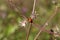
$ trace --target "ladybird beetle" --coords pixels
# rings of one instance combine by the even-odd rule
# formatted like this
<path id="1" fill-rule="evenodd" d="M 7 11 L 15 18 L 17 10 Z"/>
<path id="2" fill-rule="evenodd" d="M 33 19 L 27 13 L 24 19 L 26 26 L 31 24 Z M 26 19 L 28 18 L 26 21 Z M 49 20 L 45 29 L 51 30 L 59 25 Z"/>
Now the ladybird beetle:
<path id="1" fill-rule="evenodd" d="M 30 18 L 32 17 L 28 18 L 28 20 L 31 24 L 33 22 L 32 18 Z"/>

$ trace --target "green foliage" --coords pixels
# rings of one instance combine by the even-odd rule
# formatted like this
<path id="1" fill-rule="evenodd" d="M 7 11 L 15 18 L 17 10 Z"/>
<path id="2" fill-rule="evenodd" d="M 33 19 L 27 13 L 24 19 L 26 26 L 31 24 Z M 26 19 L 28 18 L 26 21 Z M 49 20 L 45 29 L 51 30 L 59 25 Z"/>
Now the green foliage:
<path id="1" fill-rule="evenodd" d="M 6 32 L 7 37 L 8 36 L 15 32 L 18 27 L 16 26 L 18 25 L 13 25 L 9 24 L 7 27 Z"/>
<path id="2" fill-rule="evenodd" d="M 16 12 L 15 9 L 14 9 L 15 7 L 10 8 L 10 5 L 7 5 L 7 3 L 6 0 L 0 0 L 0 40 L 4 39 L 5 40 L 4 38 L 6 38 L 7 40 L 25 40 L 26 39 L 26 31 L 28 29 L 29 25 L 28 25 L 29 23 L 27 24 L 28 26 L 25 26 L 25 27 L 21 27 L 21 26 L 19 26 L 19 24 L 24 18 L 21 16 L 21 13 L 22 13 L 29 18 L 32 12 L 33 0 L 26 0 L 24 1 L 24 0 L 19 1 L 19 0 L 13 0 L 14 3 L 16 3 L 16 6 L 22 8 L 19 10 L 19 12 Z M 36 8 L 35 8 L 36 14 L 38 14 L 38 16 L 33 20 L 34 23 L 38 24 L 41 26 L 49 19 L 50 16 L 53 14 L 52 12 L 53 12 L 54 9 L 56 5 L 52 3 L 53 0 L 38 0 L 36 1 L 37 3 L 36 3 Z M 54 17 L 53 19 L 51 19 L 51 21 L 49 22 L 48 26 L 47 25 L 45 29 L 50 30 L 52 27 L 55 26 L 55 24 L 59 25 L 59 30 L 60 30 L 60 3 L 59 3 L 60 1 L 58 0 L 59 1 L 58 3 L 59 3 L 59 9 L 56 15 Z M 29 40 L 34 40 L 34 38 L 38 32 L 39 31 L 38 26 L 36 27 L 35 26 L 32 26 L 31 32 L 30 32 L 29 38 L 28 38 Z M 38 40 L 49 40 L 51 36 L 49 33 L 45 32 L 44 31 L 40 34 L 40 36 L 38 37 Z M 20 10 L 24 7 L 27 8 L 27 12 L 25 13 Z M 60 40 L 60 37 L 56 37 L 57 40 Z M 1 10 L 1 6 L 3 6 L 3 8 L 4 10 Z M 4 12 L 6 12 L 6 17 L 4 17 L 5 16 L 5 13 Z M 2 14 L 3 12 L 4 14 Z M 20 29 L 20 28 L 22 28 Z M 21 29 L 23 29 L 21 30 Z M 16 2 L 17 2 L 17 3 Z M 9 6 L 9 7 L 8 7 Z M 4 17 L 4 18 L 3 18 Z"/>

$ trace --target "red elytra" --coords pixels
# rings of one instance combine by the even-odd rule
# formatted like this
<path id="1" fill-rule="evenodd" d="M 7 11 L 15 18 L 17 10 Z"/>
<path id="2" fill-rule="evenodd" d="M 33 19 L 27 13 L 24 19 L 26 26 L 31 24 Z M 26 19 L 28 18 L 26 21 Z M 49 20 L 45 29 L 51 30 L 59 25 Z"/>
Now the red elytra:
<path id="1" fill-rule="evenodd" d="M 28 18 L 28 20 L 31 24 L 33 22 L 32 18 L 30 18 L 32 17 Z"/>

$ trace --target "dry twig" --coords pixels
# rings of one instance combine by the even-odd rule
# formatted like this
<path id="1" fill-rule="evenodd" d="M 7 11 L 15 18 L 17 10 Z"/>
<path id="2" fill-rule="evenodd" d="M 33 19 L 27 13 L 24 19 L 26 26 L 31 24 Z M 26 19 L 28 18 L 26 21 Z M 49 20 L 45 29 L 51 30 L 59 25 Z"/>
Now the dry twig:
<path id="1" fill-rule="evenodd" d="M 58 7 L 57 5 L 53 12 L 49 19 L 48 19 L 39 31 L 35 37 L 34 40 L 38 40 L 36 39 L 38 38 L 40 34 L 50 21 L 57 13 L 58 9 Z"/>
<path id="2" fill-rule="evenodd" d="M 31 22 L 31 25 L 28 29 L 26 40 L 28 40 L 31 28 L 32 24 Z M 33 15 L 35 11 L 35 8 L 36 0 L 34 0 L 32 12 Z"/>

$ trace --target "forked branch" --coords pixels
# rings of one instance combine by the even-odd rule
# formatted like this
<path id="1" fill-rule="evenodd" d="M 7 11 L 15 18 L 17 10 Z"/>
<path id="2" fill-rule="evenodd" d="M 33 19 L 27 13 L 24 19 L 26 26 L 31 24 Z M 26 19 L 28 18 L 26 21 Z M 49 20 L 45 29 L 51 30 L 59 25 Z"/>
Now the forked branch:
<path id="1" fill-rule="evenodd" d="M 51 16 L 50 17 L 45 23 L 39 31 L 35 37 L 34 40 L 38 40 L 36 39 L 38 38 L 40 34 L 50 21 L 53 17 L 54 19 L 54 17 L 57 13 L 58 9 L 58 6 L 56 6 Z"/>

